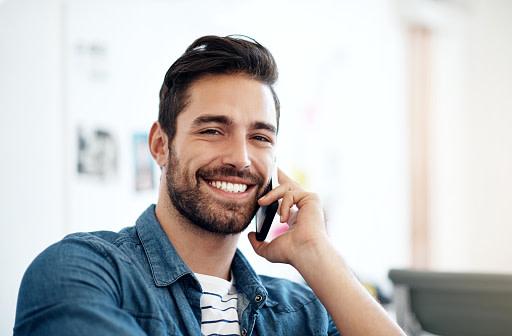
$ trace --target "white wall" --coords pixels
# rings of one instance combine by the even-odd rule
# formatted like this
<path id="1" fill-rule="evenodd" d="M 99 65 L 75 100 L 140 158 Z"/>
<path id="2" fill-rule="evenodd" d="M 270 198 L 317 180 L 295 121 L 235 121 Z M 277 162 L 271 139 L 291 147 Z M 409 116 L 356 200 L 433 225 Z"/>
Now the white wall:
<path id="1" fill-rule="evenodd" d="M 502 271 L 512 272 L 512 246 L 509 241 L 512 236 L 512 41 L 512 2 L 504 0 L 496 0 L 490 3 L 486 1 L 475 1 L 471 10 L 474 15 L 470 23 L 469 33 L 471 37 L 468 52 L 468 75 L 475 78 L 468 82 L 468 103 L 467 108 L 469 119 L 467 126 L 468 137 L 467 180 L 473 187 L 466 195 L 468 204 L 468 235 L 470 239 L 468 251 L 469 258 L 476 268 L 491 271 Z"/>
<path id="2" fill-rule="evenodd" d="M 435 31 L 434 79 L 435 107 L 433 113 L 431 197 L 432 239 L 432 267 L 439 269 L 475 271 L 512 272 L 512 247 L 509 242 L 512 235 L 512 131 L 512 13 L 512 2 L 504 0 L 485 1 L 474 0 L 464 2 L 464 6 L 459 7 L 457 13 Z"/>
<path id="3" fill-rule="evenodd" d="M 3 270 L 0 282 L 0 335 L 11 335 L 18 287 L 22 275 L 29 263 L 41 250 L 64 235 L 63 217 L 64 213 L 63 203 L 64 171 L 63 153 L 61 75 L 61 54 L 60 41 L 61 23 L 58 1 L 40 1 L 4 1 L 0 6 L 0 149 L 1 156 L 0 177 L 0 225 L 2 234 L 0 240 L 0 263 Z"/>
<path id="4" fill-rule="evenodd" d="M 131 132 L 148 129 L 152 120 L 157 117 L 157 93 L 166 70 L 192 40 L 200 35 L 240 33 L 254 36 L 272 51 L 278 62 L 281 76 L 277 88 L 282 104 L 282 123 L 279 162 L 295 176 L 301 178 L 307 187 L 320 193 L 325 202 L 332 239 L 360 276 L 384 284 L 388 268 L 407 265 L 408 237 L 407 173 L 404 82 L 404 45 L 401 25 L 390 0 L 304 2 L 290 1 L 225 1 L 220 9 L 217 3 L 196 1 L 156 1 L 8 0 L 0 5 L 1 77 L 0 75 L 1 149 L 7 163 L 1 166 L 1 224 L 7 234 L 2 237 L 2 263 L 8 271 L 2 280 L 0 334 L 9 334 L 13 323 L 16 293 L 22 273 L 32 258 L 48 244 L 73 231 L 104 229 L 116 230 L 133 223 L 138 214 L 151 202 L 156 202 L 155 192 L 133 193 Z M 120 160 L 118 174 L 109 180 L 86 179 L 76 173 L 76 132 L 79 125 L 111 129 L 118 141 Z M 294 278 L 297 274 L 278 265 L 270 267 L 252 252 L 243 238 L 241 247 L 260 272 Z M 76 53 L 77 44 L 104 46 L 105 57 L 90 58 Z M 105 70 L 104 80 L 91 81 L 90 72 L 96 69 Z"/>

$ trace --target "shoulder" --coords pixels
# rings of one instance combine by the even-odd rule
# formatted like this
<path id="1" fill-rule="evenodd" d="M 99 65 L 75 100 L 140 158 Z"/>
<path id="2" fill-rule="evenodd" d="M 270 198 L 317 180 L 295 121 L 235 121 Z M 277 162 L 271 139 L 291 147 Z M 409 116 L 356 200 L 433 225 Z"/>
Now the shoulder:
<path id="1" fill-rule="evenodd" d="M 26 270 L 21 283 L 18 303 L 30 305 L 39 302 L 43 302 L 49 298 L 62 299 L 70 299 L 72 295 L 78 295 L 82 292 L 104 294 L 115 300 L 119 299 L 116 289 L 118 286 L 119 272 L 131 263 L 131 259 L 120 247 L 130 237 L 126 234 L 103 231 L 104 232 L 80 233 L 70 234 L 60 241 L 50 246 L 35 258 Z M 64 287 L 73 290 L 61 290 Z"/>
<path id="2" fill-rule="evenodd" d="M 68 235 L 45 251 L 42 253 L 51 253 L 52 249 L 62 249 L 86 252 L 97 253 L 102 255 L 112 262 L 112 258 L 119 259 L 130 263 L 130 257 L 123 252 L 125 249 L 121 248 L 125 245 L 134 245 L 141 244 L 134 233 L 134 227 L 124 229 L 119 232 L 106 231 L 84 232 L 75 233 Z"/>
<path id="3" fill-rule="evenodd" d="M 108 231 L 86 232 L 73 233 L 66 236 L 60 241 L 50 246 L 37 256 L 28 269 L 44 266 L 49 263 L 56 266 L 76 262 L 91 261 L 95 258 L 105 259 L 105 261 L 112 263 L 119 261 L 130 263 L 130 258 L 121 247 L 129 242 L 136 243 L 130 235 L 124 232 L 126 229 L 119 233 Z"/>
<path id="4" fill-rule="evenodd" d="M 48 265 L 52 265 L 52 268 L 59 267 L 67 267 L 75 263 L 80 263 L 84 266 L 93 266 L 104 262 L 113 263 L 122 262 L 131 263 L 131 258 L 122 247 L 127 244 L 136 242 L 134 238 L 130 233 L 131 228 L 127 228 L 118 233 L 109 231 L 85 232 L 80 232 L 67 235 L 60 241 L 50 246 L 37 256 L 28 268 L 27 273 L 32 269 L 46 269 Z M 89 260 L 90 263 L 82 263 Z"/>
<path id="5" fill-rule="evenodd" d="M 145 284 L 137 277 L 132 249 L 127 244 L 135 242 L 124 230 L 119 233 L 109 232 L 77 233 L 69 235 L 49 247 L 36 257 L 24 274 L 19 290 L 14 330 L 15 335 L 59 335 L 63 332 L 62 326 L 82 331 L 81 334 L 122 335 L 131 334 L 142 335 L 142 331 L 136 321 L 134 315 L 124 309 L 127 299 L 126 292 L 133 293 L 130 286 L 140 288 Z M 96 321 L 92 325 L 89 321 Z"/>

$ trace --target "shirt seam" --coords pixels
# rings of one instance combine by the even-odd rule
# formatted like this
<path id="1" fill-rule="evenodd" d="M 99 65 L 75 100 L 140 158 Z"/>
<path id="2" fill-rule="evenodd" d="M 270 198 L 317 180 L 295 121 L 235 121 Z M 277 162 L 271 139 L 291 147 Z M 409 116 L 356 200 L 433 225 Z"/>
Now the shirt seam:
<path id="1" fill-rule="evenodd" d="M 299 307 L 295 308 L 289 305 L 284 305 L 283 309 L 280 311 L 276 311 L 276 314 L 291 313 L 296 312 L 303 309 L 308 305 L 314 302 L 318 302 L 318 298 L 311 298 L 311 300 L 304 303 Z M 274 307 L 270 307 L 266 309 L 271 309 Z M 278 306 L 276 307 L 279 307 L 279 303 Z"/>
<path id="2" fill-rule="evenodd" d="M 67 237 L 62 241 L 64 242 L 67 240 L 73 241 L 73 240 L 87 244 L 89 246 L 95 251 L 104 257 L 108 261 L 111 266 L 116 267 L 115 261 L 109 252 L 103 244 L 107 243 L 113 245 L 117 250 L 119 247 L 113 243 L 92 234 L 90 234 L 86 236 L 85 235 L 81 236 Z M 120 254 L 119 260 L 124 262 L 128 264 L 132 264 L 131 260 L 128 259 L 121 250 L 119 250 Z"/>

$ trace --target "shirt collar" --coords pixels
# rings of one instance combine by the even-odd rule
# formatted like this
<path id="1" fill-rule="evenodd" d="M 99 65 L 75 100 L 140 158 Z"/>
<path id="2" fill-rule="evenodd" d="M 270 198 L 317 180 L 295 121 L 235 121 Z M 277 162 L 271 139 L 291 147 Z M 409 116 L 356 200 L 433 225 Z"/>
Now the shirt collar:
<path id="1" fill-rule="evenodd" d="M 160 287 L 169 285 L 186 275 L 193 275 L 193 273 L 180 257 L 159 223 L 155 213 L 156 206 L 153 204 L 141 214 L 136 223 L 136 231 L 142 245 L 150 266 L 155 285 Z M 261 296 L 261 300 L 257 305 L 265 303 L 268 305 L 274 301 L 267 300 L 268 294 L 260 279 L 241 252 L 237 248 L 232 264 L 232 271 L 236 281 L 236 287 L 239 292 L 243 292 L 248 298 L 255 298 Z"/>
<path id="2" fill-rule="evenodd" d="M 168 286 L 183 276 L 188 274 L 192 274 L 192 272 L 179 256 L 176 250 L 169 240 L 166 234 L 159 223 L 155 213 L 155 205 L 153 204 L 143 212 L 136 222 L 136 230 L 149 263 L 153 278 L 156 286 Z"/>
<path id="3" fill-rule="evenodd" d="M 250 300 L 254 300 L 253 304 L 257 306 L 265 305 L 270 306 L 275 305 L 275 302 L 268 298 L 268 293 L 266 289 L 263 285 L 259 277 L 244 256 L 241 251 L 237 249 L 232 264 L 232 271 L 236 281 L 235 285 L 238 291 L 244 293 Z"/>

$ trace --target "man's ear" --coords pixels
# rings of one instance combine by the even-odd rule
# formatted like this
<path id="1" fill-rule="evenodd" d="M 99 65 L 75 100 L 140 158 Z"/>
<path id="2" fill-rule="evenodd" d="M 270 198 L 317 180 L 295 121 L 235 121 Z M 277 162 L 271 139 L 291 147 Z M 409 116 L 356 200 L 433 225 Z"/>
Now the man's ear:
<path id="1" fill-rule="evenodd" d="M 152 126 L 150 131 L 149 138 L 149 146 L 151 154 L 157 164 L 161 167 L 165 166 L 168 162 L 169 154 L 168 137 L 157 121 L 155 121 Z"/>

